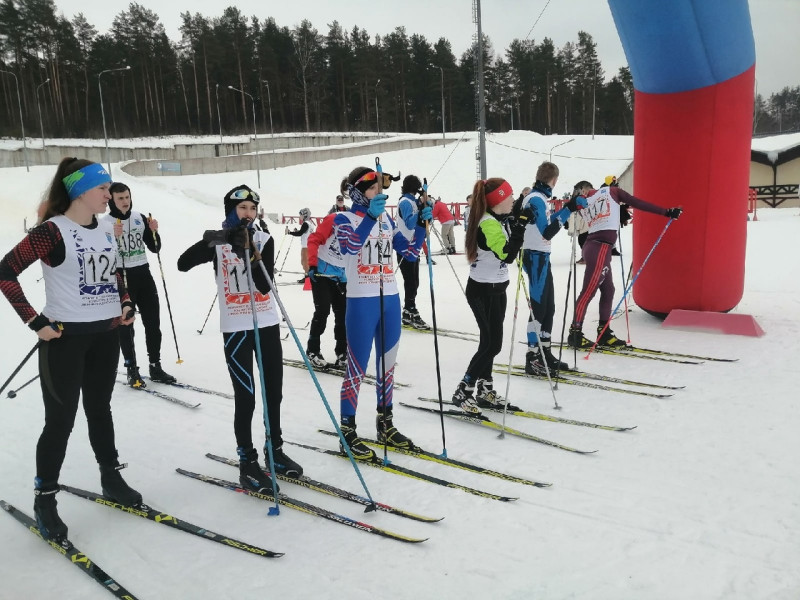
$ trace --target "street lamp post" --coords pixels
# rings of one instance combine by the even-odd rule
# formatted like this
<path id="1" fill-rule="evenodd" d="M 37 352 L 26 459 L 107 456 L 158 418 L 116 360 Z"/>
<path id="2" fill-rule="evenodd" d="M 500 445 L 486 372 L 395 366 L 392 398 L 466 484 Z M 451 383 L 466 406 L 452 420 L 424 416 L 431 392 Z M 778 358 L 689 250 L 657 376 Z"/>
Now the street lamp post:
<path id="1" fill-rule="evenodd" d="M 256 148 L 256 160 L 257 172 L 258 188 L 261 189 L 260 174 L 260 162 L 258 145 L 257 138 L 256 122 L 255 103 L 254 97 L 250 94 L 233 86 L 229 85 L 228 88 L 234 91 L 236 91 L 250 98 L 252 103 L 254 131 L 254 144 Z M 246 117 L 245 122 L 246 124 Z"/>
<path id="2" fill-rule="evenodd" d="M 27 147 L 24 129 L 23 115 L 22 110 L 21 99 L 19 90 L 19 86 L 17 76 L 13 72 L 4 70 L 0 70 L 0 73 L 6 73 L 14 77 L 18 102 L 21 126 L 23 146 L 24 153 L 24 157 L 26 169 L 29 173 L 29 165 L 27 151 Z"/>
<path id="3" fill-rule="evenodd" d="M 439 69 L 441 73 L 441 105 L 442 127 L 442 131 L 443 141 L 445 138 L 445 110 L 444 87 L 444 77 L 443 68 L 439 65 Z"/>
<path id="4" fill-rule="evenodd" d="M 376 125 L 378 137 L 380 137 L 379 117 L 378 104 L 378 87 L 380 83 L 381 79 L 379 78 L 375 85 L 375 94 L 376 117 Z"/>
<path id="5" fill-rule="evenodd" d="M 262 80 L 266 85 L 268 97 L 268 103 L 270 126 L 271 138 L 272 150 L 272 154 L 273 170 L 277 169 L 276 168 L 275 157 L 275 149 L 274 132 L 272 115 L 271 104 L 271 97 L 269 83 L 267 80 Z"/>
<path id="6" fill-rule="evenodd" d="M 574 137 L 564 142 L 557 144 L 550 148 L 548 161 L 552 163 L 552 151 L 557 147 L 564 145 L 573 141 L 574 141 Z"/>
<path id="7" fill-rule="evenodd" d="M 43 124 L 42 115 L 40 107 L 39 96 L 39 89 L 50 81 L 50 77 L 36 87 L 36 95 L 37 109 L 39 118 L 42 143 L 42 149 L 46 148 L 45 147 L 45 141 L 43 131 Z"/>
<path id="8" fill-rule="evenodd" d="M 109 72 L 128 70 L 130 70 L 130 64 L 123 67 L 104 70 L 99 73 L 98 78 L 98 85 L 101 107 L 101 115 L 104 133 L 107 167 L 109 176 L 111 175 L 110 160 L 107 131 L 106 126 L 101 80 L 102 75 Z"/>

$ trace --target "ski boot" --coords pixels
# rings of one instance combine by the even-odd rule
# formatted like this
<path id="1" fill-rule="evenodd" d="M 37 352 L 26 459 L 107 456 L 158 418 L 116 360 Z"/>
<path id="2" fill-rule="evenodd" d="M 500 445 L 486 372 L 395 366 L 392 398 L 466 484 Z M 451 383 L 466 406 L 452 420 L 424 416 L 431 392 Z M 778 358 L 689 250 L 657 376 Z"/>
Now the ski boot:
<path id="1" fill-rule="evenodd" d="M 403 449 L 414 449 L 415 446 L 411 440 L 396 429 L 393 425 L 393 421 L 392 407 L 387 407 L 386 414 L 379 408 L 376 418 L 377 439 L 382 444 L 384 443 L 390 446 Z"/>
<path id="2" fill-rule="evenodd" d="M 451 399 L 452 403 L 467 413 L 473 415 L 478 415 L 482 413 L 474 397 L 475 387 L 469 382 L 462 380 L 458 385 Z"/>
<path id="3" fill-rule="evenodd" d="M 68 533 L 68 529 L 65 523 L 61 519 L 57 511 L 57 501 L 55 497 L 60 488 L 57 483 L 44 483 L 37 477 L 35 480 L 35 486 L 34 515 L 39 531 L 44 539 L 53 541 L 60 544 L 66 542 Z"/>
<path id="4" fill-rule="evenodd" d="M 568 338 L 568 345 L 573 348 L 582 349 L 587 349 L 593 346 L 593 342 L 584 337 L 581 328 L 573 324 L 570 328 Z"/>
<path id="5" fill-rule="evenodd" d="M 356 430 L 355 423 L 349 425 L 342 423 L 341 430 L 353 456 L 357 460 L 372 461 L 376 456 L 375 452 L 358 437 Z M 340 440 L 340 451 L 345 454 L 346 452 Z"/>
<path id="6" fill-rule="evenodd" d="M 113 464 L 99 465 L 101 476 L 101 486 L 103 494 L 107 497 L 117 502 L 126 506 L 139 506 L 142 502 L 142 497 L 140 493 L 132 488 L 125 482 L 119 471 L 127 466 L 127 464 L 121 464 L 117 461 Z"/>
<path id="7" fill-rule="evenodd" d="M 300 465 L 285 454 L 281 446 L 274 447 L 273 452 L 273 459 L 276 473 L 282 475 L 293 478 L 298 478 L 303 475 L 303 470 Z M 268 460 L 268 452 L 266 448 L 264 450 L 265 460 Z"/>
<path id="8" fill-rule="evenodd" d="M 245 489 L 272 496 L 273 492 L 273 482 L 269 474 L 264 471 L 259 465 L 257 451 L 253 448 L 245 449 L 238 446 L 237 451 L 240 461 L 239 467 L 240 473 L 239 482 Z"/>
<path id="9" fill-rule="evenodd" d="M 598 345 L 617 348 L 622 347 L 626 347 L 629 345 L 623 340 L 617 338 L 611 329 L 604 324 L 602 325 L 598 325 L 597 332 L 599 337 L 598 341 Z"/>
<path id="10" fill-rule="evenodd" d="M 496 391 L 493 388 L 493 381 L 488 379 L 478 379 L 476 382 L 476 401 L 479 407 L 484 408 L 497 408 L 501 409 L 509 404 L 506 399 L 498 395 Z"/>
<path id="11" fill-rule="evenodd" d="M 150 363 L 149 368 L 149 374 L 152 381 L 168 384 L 173 384 L 177 381 L 175 377 L 167 373 L 162 369 L 160 361 L 155 363 Z"/>
<path id="12" fill-rule="evenodd" d="M 137 388 L 147 388 L 146 384 L 140 375 L 138 367 L 134 363 L 134 365 L 127 366 L 127 383 L 130 387 Z"/>

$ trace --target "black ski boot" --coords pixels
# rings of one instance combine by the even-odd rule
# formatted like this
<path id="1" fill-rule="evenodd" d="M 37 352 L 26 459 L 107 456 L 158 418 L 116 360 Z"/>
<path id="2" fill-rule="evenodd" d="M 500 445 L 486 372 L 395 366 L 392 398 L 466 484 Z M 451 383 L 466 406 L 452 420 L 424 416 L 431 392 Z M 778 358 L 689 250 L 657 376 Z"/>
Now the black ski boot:
<path id="1" fill-rule="evenodd" d="M 273 459 L 276 473 L 282 475 L 293 478 L 298 478 L 303 475 L 303 470 L 300 465 L 285 454 L 282 445 L 273 449 Z M 268 451 L 266 446 L 264 450 L 265 461 L 268 465 Z"/>
<path id="2" fill-rule="evenodd" d="M 549 342 L 542 342 L 542 346 L 544 353 L 544 357 L 550 370 L 562 372 L 571 370 L 567 363 L 559 360 L 552 352 L 551 347 Z"/>
<path id="3" fill-rule="evenodd" d="M 617 338 L 611 329 L 604 324 L 598 326 L 597 331 L 599 338 L 598 345 L 610 347 L 626 347 L 629 345 L 623 340 Z"/>
<path id="4" fill-rule="evenodd" d="M 142 497 L 140 493 L 132 488 L 125 482 L 119 471 L 127 466 L 127 464 L 120 465 L 117 461 L 115 464 L 105 465 L 100 465 L 102 491 L 105 496 L 117 502 L 126 506 L 139 506 L 142 502 Z"/>
<path id="5" fill-rule="evenodd" d="M 451 402 L 468 414 L 477 415 L 481 414 L 481 411 L 474 397 L 475 386 L 463 380 L 458 384 L 457 388 L 452 397 Z"/>
<path id="6" fill-rule="evenodd" d="M 257 451 L 253 448 L 245 449 L 240 447 L 236 449 L 240 460 L 239 468 L 240 470 L 240 483 L 245 489 L 272 496 L 273 492 L 273 483 L 271 477 L 261 467 L 258 462 L 258 456 Z"/>
<path id="7" fill-rule="evenodd" d="M 160 362 L 155 363 L 150 363 L 149 368 L 149 374 L 152 381 L 159 382 L 167 384 L 172 384 L 177 382 L 175 377 L 165 372 L 162 368 Z"/>
<path id="8" fill-rule="evenodd" d="M 357 434 L 355 424 L 347 425 L 343 423 L 341 427 L 342 432 L 352 454 L 355 459 L 368 461 L 373 460 L 376 456 L 375 452 L 360 439 Z M 345 454 L 345 450 L 340 440 L 340 451 Z"/>
<path id="9" fill-rule="evenodd" d="M 146 388 L 146 384 L 142 378 L 136 365 L 131 365 L 126 367 L 127 371 L 127 383 L 130 387 L 139 388 Z"/>
<path id="10" fill-rule="evenodd" d="M 496 391 L 493 388 L 493 381 L 486 379 L 478 379 L 476 382 L 476 400 L 479 407 L 484 408 L 502 408 L 508 404 L 507 400 L 498 395 Z"/>
<path id="11" fill-rule="evenodd" d="M 573 325 L 570 328 L 568 338 L 568 345 L 573 348 L 580 349 L 589 349 L 594 343 L 584 337 L 582 330 L 579 326 Z"/>
<path id="12" fill-rule="evenodd" d="M 57 483 L 45 483 L 36 478 L 35 485 L 34 516 L 41 535 L 45 539 L 54 541 L 60 544 L 67 540 L 68 530 L 66 525 L 59 516 L 57 510 L 57 501 L 55 495 L 60 489 Z"/>
<path id="13" fill-rule="evenodd" d="M 526 352 L 525 370 L 526 374 L 537 376 L 547 376 L 547 370 L 545 360 L 538 346 Z"/>
<path id="14" fill-rule="evenodd" d="M 377 439 L 381 444 L 385 443 L 389 446 L 404 449 L 412 449 L 416 448 L 411 439 L 399 432 L 393 425 L 393 416 L 392 407 L 387 407 L 385 416 L 381 409 L 379 409 L 376 418 Z"/>

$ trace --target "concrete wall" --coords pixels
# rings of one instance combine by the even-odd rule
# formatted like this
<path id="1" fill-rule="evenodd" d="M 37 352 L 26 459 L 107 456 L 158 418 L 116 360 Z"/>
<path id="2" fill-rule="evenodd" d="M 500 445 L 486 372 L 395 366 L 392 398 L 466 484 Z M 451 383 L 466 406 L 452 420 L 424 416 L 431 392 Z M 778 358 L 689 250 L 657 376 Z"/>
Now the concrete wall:
<path id="1" fill-rule="evenodd" d="M 374 135 L 336 134 L 316 134 L 272 137 L 261 134 L 255 142 L 248 136 L 234 137 L 232 142 L 230 135 L 225 143 L 214 143 L 212 138 L 207 137 L 196 143 L 183 143 L 169 144 L 169 138 L 164 138 L 163 147 L 147 147 L 148 141 L 143 139 L 140 147 L 114 147 L 115 140 L 109 140 L 108 159 L 104 144 L 92 147 L 48 144 L 43 150 L 41 146 L 41 140 L 33 138 L 28 140 L 27 155 L 29 165 L 57 165 L 64 157 L 71 156 L 83 158 L 102 163 L 147 160 L 176 161 L 246 154 L 258 150 L 271 151 L 274 147 L 279 150 L 325 147 L 381 139 Z M 25 149 L 21 147 L 15 150 L 0 150 L 0 167 L 25 167 Z"/>
<path id="2" fill-rule="evenodd" d="M 173 161 L 180 163 L 180 172 L 161 171 L 158 165 L 164 161 L 154 159 L 138 160 L 122 166 L 124 172 L 133 176 L 157 176 L 207 174 L 261 169 L 266 171 L 273 168 L 273 161 L 276 168 L 321 161 L 337 159 L 368 154 L 379 154 L 394 151 L 443 145 L 447 141 L 438 138 L 383 138 L 379 141 L 365 142 L 347 146 L 330 146 L 322 148 L 307 148 L 277 152 L 260 152 L 257 159 L 255 154 L 187 159 Z"/>

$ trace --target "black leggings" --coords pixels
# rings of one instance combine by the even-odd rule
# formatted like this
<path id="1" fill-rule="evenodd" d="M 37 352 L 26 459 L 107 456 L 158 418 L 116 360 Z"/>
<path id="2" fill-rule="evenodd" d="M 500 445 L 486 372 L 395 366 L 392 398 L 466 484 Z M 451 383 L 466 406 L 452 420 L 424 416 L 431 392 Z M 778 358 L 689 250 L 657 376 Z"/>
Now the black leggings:
<path id="1" fill-rule="evenodd" d="M 478 324 L 480 335 L 478 349 L 470 361 L 466 374 L 474 381 L 478 379 L 492 379 L 492 371 L 493 361 L 502 348 L 503 338 L 503 325 L 507 304 L 506 289 L 508 285 L 508 281 L 494 284 L 477 282 L 470 278 L 467 283 L 466 290 L 466 298 Z"/>
<path id="2" fill-rule="evenodd" d="M 404 287 L 404 295 L 403 308 L 406 310 L 416 309 L 416 298 L 419 285 L 419 260 L 411 261 L 401 256 L 398 252 L 397 257 L 400 271 L 403 277 Z"/>
<path id="3" fill-rule="evenodd" d="M 311 321 L 307 348 L 308 352 L 320 353 L 320 339 L 326 328 L 328 317 L 332 308 L 334 315 L 334 326 L 335 352 L 337 356 L 347 353 L 346 327 L 345 322 L 346 300 L 346 289 L 345 284 L 332 279 L 317 275 L 312 283 L 312 293 L 315 310 Z"/>
<path id="4" fill-rule="evenodd" d="M 225 356 L 235 395 L 234 428 L 237 445 L 246 449 L 253 448 L 252 429 L 252 419 L 255 409 L 255 385 L 253 363 L 255 352 L 255 338 L 253 330 L 223 333 Z M 259 334 L 267 403 L 267 417 L 269 421 L 273 447 L 278 449 L 282 444 L 280 406 L 282 399 L 282 380 L 283 374 L 282 351 L 278 324 L 272 326 L 259 328 Z"/>
<path id="5" fill-rule="evenodd" d="M 89 439 L 98 464 L 115 465 L 118 458 L 110 403 L 119 359 L 119 341 L 118 328 L 105 332 L 88 334 L 68 335 L 42 343 L 38 355 L 45 415 L 45 425 L 37 444 L 36 457 L 37 476 L 45 483 L 57 483 L 65 456 L 68 441 L 73 428 L 80 396 L 82 392 L 84 412 L 87 418 Z"/>
<path id="6" fill-rule="evenodd" d="M 126 269 L 127 287 L 130 297 L 141 317 L 141 321 L 144 327 L 147 351 L 150 364 L 160 362 L 160 354 L 162 339 L 162 334 L 160 330 L 160 308 L 156 285 L 148 265 L 142 265 L 137 267 Z M 120 341 L 123 356 L 127 364 L 136 365 L 136 356 L 134 342 L 134 328 L 132 324 L 128 326 L 121 326 Z"/>

